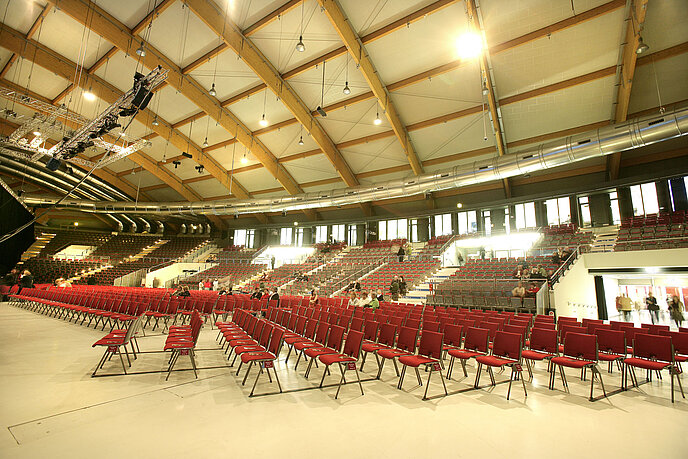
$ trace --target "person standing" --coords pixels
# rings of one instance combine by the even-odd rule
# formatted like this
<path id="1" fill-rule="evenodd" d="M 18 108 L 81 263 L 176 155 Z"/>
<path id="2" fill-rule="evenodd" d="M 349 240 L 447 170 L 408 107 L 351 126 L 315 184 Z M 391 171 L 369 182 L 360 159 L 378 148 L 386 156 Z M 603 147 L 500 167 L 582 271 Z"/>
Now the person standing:
<path id="1" fill-rule="evenodd" d="M 399 276 L 399 287 L 401 297 L 406 296 L 407 292 L 407 284 L 403 276 Z"/>
<path id="2" fill-rule="evenodd" d="M 218 291 L 219 289 L 219 283 L 218 279 L 214 279 L 212 283 L 212 290 L 214 291 Z"/>
<path id="3" fill-rule="evenodd" d="M 670 315 L 672 320 L 676 323 L 677 327 L 681 327 L 684 319 L 683 312 L 684 306 L 677 295 L 672 295 L 671 302 L 668 302 Z"/>
<path id="4" fill-rule="evenodd" d="M 279 307 L 280 303 L 280 296 L 278 292 L 278 288 L 276 287 L 272 287 L 272 292 L 269 297 L 268 301 L 276 301 L 276 307 Z"/>
<path id="5" fill-rule="evenodd" d="M 198 290 L 203 290 L 204 288 L 204 281 L 202 280 L 200 280 L 198 284 Z"/>
<path id="6" fill-rule="evenodd" d="M 400 263 L 404 261 L 404 257 L 405 253 L 403 246 L 400 246 L 398 252 L 397 251 L 398 260 Z"/>
<path id="7" fill-rule="evenodd" d="M 631 299 L 623 293 L 620 297 L 617 297 L 617 309 L 622 315 L 624 321 L 629 322 L 631 318 L 631 314 L 632 306 Z"/>
<path id="8" fill-rule="evenodd" d="M 398 301 L 399 297 L 399 280 L 397 276 L 395 276 L 390 285 L 389 290 L 393 301 Z"/>
<path id="9" fill-rule="evenodd" d="M 648 311 L 649 311 L 652 325 L 659 322 L 659 307 L 656 299 L 653 295 L 652 291 L 649 291 L 648 295 L 645 299 L 645 303 Z"/>
<path id="10" fill-rule="evenodd" d="M 276 256 L 272 255 L 270 260 L 271 262 L 271 269 L 274 270 L 275 268 L 275 257 Z"/>

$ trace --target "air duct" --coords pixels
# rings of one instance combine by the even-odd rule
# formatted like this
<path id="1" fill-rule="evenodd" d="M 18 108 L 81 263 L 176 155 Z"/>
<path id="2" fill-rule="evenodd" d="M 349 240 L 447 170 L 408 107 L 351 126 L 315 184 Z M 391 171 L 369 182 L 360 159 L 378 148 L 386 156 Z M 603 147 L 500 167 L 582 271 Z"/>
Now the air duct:
<path id="1" fill-rule="evenodd" d="M 93 201 L 66 200 L 58 207 L 89 212 L 125 212 L 131 214 L 161 214 L 230 215 L 303 210 L 340 206 L 421 194 L 483 183 L 540 171 L 637 148 L 685 135 L 688 131 L 688 108 L 682 107 L 668 113 L 633 119 L 618 124 L 540 144 L 520 152 L 475 162 L 471 165 L 455 167 L 449 170 L 391 181 L 368 187 L 342 188 L 328 192 L 308 193 L 273 199 L 229 200 L 180 203 L 176 202 L 158 203 L 99 202 Z M 24 202 L 29 206 L 51 205 L 55 200 L 27 197 Z"/>
<path id="2" fill-rule="evenodd" d="M 151 226 L 149 222 L 143 218 L 141 217 L 137 217 L 137 218 L 143 225 L 142 233 L 143 232 L 150 233 L 151 229 Z"/>
<path id="3" fill-rule="evenodd" d="M 159 234 L 163 234 L 164 232 L 165 227 L 163 222 L 158 220 L 155 221 L 157 229 L 156 233 Z"/>
<path id="4" fill-rule="evenodd" d="M 107 214 L 107 216 L 114 220 L 117 226 L 117 230 L 118 232 L 122 232 L 124 231 L 124 227 L 123 223 L 120 219 L 115 216 L 111 214 Z"/>

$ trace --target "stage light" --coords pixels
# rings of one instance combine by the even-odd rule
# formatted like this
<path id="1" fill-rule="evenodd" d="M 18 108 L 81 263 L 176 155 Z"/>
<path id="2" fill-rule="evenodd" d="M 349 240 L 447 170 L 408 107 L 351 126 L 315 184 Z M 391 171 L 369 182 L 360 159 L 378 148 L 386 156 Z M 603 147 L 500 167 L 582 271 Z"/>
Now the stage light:
<path id="1" fill-rule="evenodd" d="M 379 116 L 379 112 L 380 111 L 376 112 L 376 117 L 373 122 L 375 125 L 379 125 L 383 122 L 382 121 Z"/>
<path id="2" fill-rule="evenodd" d="M 461 209 L 463 206 L 463 204 L 461 203 L 457 203 L 456 207 L 459 209 Z"/>
<path id="3" fill-rule="evenodd" d="M 214 97 L 215 97 L 217 93 L 216 94 L 215 83 L 212 83 L 210 90 L 209 89 L 209 94 Z"/>
<path id="4" fill-rule="evenodd" d="M 159 120 L 158 122 L 157 116 L 155 116 L 152 122 L 153 127 L 154 126 L 158 126 L 159 124 Z"/>
<path id="5" fill-rule="evenodd" d="M 142 41 L 140 47 L 136 50 L 136 54 L 141 57 L 145 57 L 146 56 L 146 52 Z"/>
<path id="6" fill-rule="evenodd" d="M 348 95 L 352 92 L 351 91 L 348 85 L 348 81 L 346 81 L 345 86 L 343 89 L 343 94 Z"/>
<path id="7" fill-rule="evenodd" d="M 248 162 L 248 160 L 245 155 L 241 158 L 240 162 L 243 164 L 247 164 Z"/>
<path id="8" fill-rule="evenodd" d="M 33 135 L 37 137 L 40 137 L 41 136 L 41 132 L 39 131 L 33 131 Z"/>
<path id="9" fill-rule="evenodd" d="M 644 42 L 642 36 L 639 39 L 638 45 L 636 49 L 636 54 L 641 54 L 649 50 L 650 47 L 645 43 Z"/>
<path id="10" fill-rule="evenodd" d="M 206 137 L 203 143 L 203 147 L 208 147 L 209 145 L 207 138 L 208 137 Z"/>
<path id="11" fill-rule="evenodd" d="M 94 94 L 89 90 L 90 91 L 85 91 L 83 94 L 84 99 L 88 101 L 94 101 L 96 98 L 95 94 Z"/>

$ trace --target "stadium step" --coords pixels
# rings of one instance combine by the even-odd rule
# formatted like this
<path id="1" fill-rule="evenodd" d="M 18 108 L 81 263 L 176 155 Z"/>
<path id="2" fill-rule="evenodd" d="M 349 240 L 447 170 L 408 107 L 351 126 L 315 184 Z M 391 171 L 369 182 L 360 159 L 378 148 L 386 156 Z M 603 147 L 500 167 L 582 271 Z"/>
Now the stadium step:
<path id="1" fill-rule="evenodd" d="M 605 232 L 600 232 L 596 234 L 596 238 L 591 244 L 590 253 L 612 252 L 616 243 L 618 236 L 618 227 L 614 226 L 615 227 L 605 228 Z"/>
<path id="2" fill-rule="evenodd" d="M 408 303 L 423 304 L 426 298 L 430 293 L 430 284 L 436 285 L 451 277 L 460 267 L 443 267 L 438 269 L 425 279 L 405 296 L 400 299 L 400 302 Z"/>
<path id="3" fill-rule="evenodd" d="M 56 235 L 55 233 L 44 233 L 36 237 L 36 240 L 22 255 L 20 260 L 24 261 L 37 256 L 41 251 Z"/>

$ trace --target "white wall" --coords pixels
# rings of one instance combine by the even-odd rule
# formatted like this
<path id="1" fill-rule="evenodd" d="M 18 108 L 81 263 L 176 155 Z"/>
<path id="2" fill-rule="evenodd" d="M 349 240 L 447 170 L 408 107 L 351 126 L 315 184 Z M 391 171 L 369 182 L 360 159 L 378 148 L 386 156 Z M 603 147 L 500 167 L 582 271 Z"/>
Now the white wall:
<path id="1" fill-rule="evenodd" d="M 594 282 L 594 276 L 588 274 L 585 255 L 578 259 L 568 271 L 554 287 L 552 298 L 554 302 L 553 306 L 559 316 L 577 317 L 578 319 L 587 318 L 597 318 L 597 306 Z"/>
<path id="2" fill-rule="evenodd" d="M 146 274 L 146 287 L 153 287 L 153 281 L 156 277 L 159 281 L 158 287 L 164 287 L 165 282 L 182 274 L 183 271 L 193 269 L 198 271 L 207 269 L 215 265 L 215 263 L 174 263 L 174 264 Z"/>

